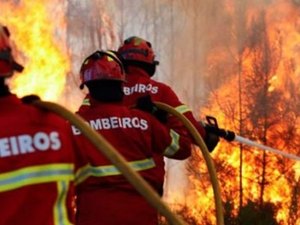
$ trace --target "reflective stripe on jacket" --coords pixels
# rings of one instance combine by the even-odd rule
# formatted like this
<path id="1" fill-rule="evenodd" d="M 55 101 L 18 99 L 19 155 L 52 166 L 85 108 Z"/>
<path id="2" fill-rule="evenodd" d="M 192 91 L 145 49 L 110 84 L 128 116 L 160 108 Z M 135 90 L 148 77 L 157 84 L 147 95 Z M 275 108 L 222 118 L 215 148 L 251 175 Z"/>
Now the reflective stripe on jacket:
<path id="1" fill-rule="evenodd" d="M 87 165 L 79 169 L 76 173 L 75 180 L 75 185 L 79 184 L 84 181 L 89 177 L 91 176 L 98 177 L 112 176 L 116 175 L 120 175 L 121 173 L 114 165 L 110 165 L 100 166 L 94 167 L 89 164 L 87 164 Z M 149 159 L 134 161 L 128 162 L 129 166 L 136 171 L 141 171 L 150 169 L 155 167 L 155 163 L 153 159 L 149 157 Z"/>
<path id="2" fill-rule="evenodd" d="M 0 193 L 3 192 L 10 191 L 27 186 L 52 182 L 56 183 L 57 189 L 57 194 L 55 202 L 52 212 L 54 225 L 71 225 L 68 214 L 68 210 L 66 207 L 67 196 L 69 188 L 70 181 L 74 179 L 73 164 L 51 164 L 47 165 L 36 166 L 26 167 L 18 170 L 0 174 Z"/>
<path id="3" fill-rule="evenodd" d="M 8 172 L 4 173 L 0 173 L 0 192 L 8 191 L 30 185 L 52 182 L 68 181 L 73 180 L 74 176 L 73 172 L 74 166 L 73 164 L 47 164 L 49 165 L 30 166 L 13 171 Z"/>
<path id="4" fill-rule="evenodd" d="M 171 129 L 170 131 L 170 135 L 172 139 L 172 141 L 170 145 L 171 146 L 168 146 L 164 152 L 164 156 L 171 157 L 175 155 L 179 150 L 180 148 L 179 141 L 180 135 Z"/>

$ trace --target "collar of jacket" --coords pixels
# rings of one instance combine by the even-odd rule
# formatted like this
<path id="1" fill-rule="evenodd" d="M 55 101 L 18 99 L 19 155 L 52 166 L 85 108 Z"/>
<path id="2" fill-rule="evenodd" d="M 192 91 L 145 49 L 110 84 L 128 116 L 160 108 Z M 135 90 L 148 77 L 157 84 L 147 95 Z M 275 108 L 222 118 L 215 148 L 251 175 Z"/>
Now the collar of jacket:
<path id="1" fill-rule="evenodd" d="M 15 95 L 10 93 L 10 94 L 3 96 L 0 97 L 0 104 L 1 108 L 0 112 L 3 111 L 5 111 L 7 109 L 11 109 L 11 107 L 16 107 L 16 110 L 20 105 L 21 104 L 22 104 L 21 100 Z"/>

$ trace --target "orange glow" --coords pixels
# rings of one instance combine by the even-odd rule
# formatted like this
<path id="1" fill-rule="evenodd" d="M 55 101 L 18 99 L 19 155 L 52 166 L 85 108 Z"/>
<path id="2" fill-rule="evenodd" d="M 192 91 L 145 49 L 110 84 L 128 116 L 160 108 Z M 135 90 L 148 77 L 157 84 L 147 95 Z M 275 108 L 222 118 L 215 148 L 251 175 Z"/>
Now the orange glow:
<path id="1" fill-rule="evenodd" d="M 281 45 L 280 52 L 274 50 L 280 59 L 276 64 L 271 66 L 272 71 L 267 76 L 267 84 L 266 95 L 271 95 L 280 92 L 278 99 L 270 104 L 277 107 L 278 114 L 267 115 L 267 120 L 277 116 L 278 122 L 269 126 L 265 135 L 262 126 L 264 118 L 258 118 L 256 122 L 261 124 L 254 124 L 247 118 L 241 125 L 240 116 L 249 115 L 252 109 L 244 107 L 240 113 L 239 103 L 253 105 L 257 103 L 255 99 L 247 98 L 249 89 L 245 88 L 245 77 L 253 79 L 255 72 L 253 66 L 257 56 L 261 51 L 254 52 L 248 42 L 245 46 L 237 46 L 236 40 L 230 42 L 233 46 L 225 46 L 223 42 L 215 45 L 206 57 L 208 76 L 212 74 L 212 70 L 220 65 L 230 65 L 231 67 L 224 66 L 216 72 L 227 78 L 225 83 L 220 85 L 211 95 L 208 105 L 201 110 L 201 115 L 212 115 L 216 117 L 220 126 L 244 136 L 243 131 L 250 130 L 246 137 L 257 142 L 262 142 L 262 135 L 266 140 L 266 145 L 294 154 L 299 155 L 300 138 L 300 117 L 291 113 L 300 105 L 300 18 L 299 7 L 294 6 L 290 1 L 278 0 L 268 6 L 265 10 L 265 18 L 266 28 L 270 45 L 275 47 Z M 38 94 L 42 99 L 61 103 L 66 85 L 66 77 L 70 70 L 69 57 L 66 52 L 64 9 L 64 4 L 59 0 L 27 0 L 25 1 L 0 1 L 1 9 L 0 22 L 8 26 L 10 30 L 17 61 L 26 66 L 22 74 L 15 74 L 10 83 L 13 92 L 21 96 L 29 94 Z M 288 224 L 293 186 L 300 183 L 300 163 L 282 157 L 271 153 L 266 153 L 266 177 L 267 181 L 262 201 L 274 203 L 278 208 L 276 218 L 280 225 Z M 205 163 L 199 150 L 194 154 L 199 160 L 193 164 L 194 174 L 189 176 L 190 185 L 186 193 L 175 193 L 167 199 L 177 210 L 176 202 L 188 201 L 189 214 L 199 220 L 201 224 L 216 224 L 215 208 L 212 188 Z M 211 155 L 215 162 L 222 193 L 222 200 L 233 203 L 233 214 L 237 215 L 239 209 L 240 185 L 239 174 L 241 146 L 237 142 L 228 143 L 222 139 Z M 263 150 L 243 145 L 243 159 L 242 176 L 243 192 L 242 205 L 246 204 L 248 200 L 257 201 L 260 197 L 260 187 L 259 182 L 261 182 Z M 103 12 L 101 16 L 102 25 L 99 32 L 105 42 L 104 46 L 113 46 L 116 41 L 115 31 L 109 16 Z M 246 26 L 250 26 L 252 20 L 257 17 L 258 9 L 251 5 L 247 12 Z M 226 0 L 226 8 L 230 17 L 236 12 L 234 1 Z M 288 135 L 283 135 L 294 125 L 299 128 L 292 134 L 296 137 L 288 141 Z M 241 70 L 239 74 L 233 64 L 237 63 L 237 59 L 241 59 Z M 242 77 L 242 99 L 239 99 L 239 76 Z M 293 97 L 293 101 L 286 112 L 286 104 Z M 300 217 L 294 223 L 300 225 Z"/>
<path id="2" fill-rule="evenodd" d="M 246 137 L 253 140 L 293 154 L 299 155 L 299 119 L 293 120 L 299 114 L 299 109 L 295 105 L 298 101 L 300 78 L 299 74 L 300 68 L 299 56 L 300 52 L 299 9 L 284 1 L 279 1 L 279 3 L 265 9 L 265 23 L 266 35 L 263 43 L 254 49 L 246 47 L 239 57 L 242 61 L 241 66 L 241 73 L 230 74 L 228 81 L 212 94 L 208 106 L 201 110 L 201 115 L 213 115 L 217 118 L 219 126 L 234 131 L 238 134 L 243 136 L 243 132 L 249 131 Z M 286 159 L 281 156 L 266 152 L 265 183 L 263 195 L 263 202 L 273 203 L 278 209 L 275 216 L 278 223 L 282 225 L 287 225 L 290 218 L 293 192 L 299 182 L 300 162 Z M 221 187 L 223 202 L 233 202 L 233 213 L 238 214 L 240 191 L 239 174 L 240 164 L 240 145 L 235 142 L 229 143 L 222 140 L 211 155 L 215 161 Z M 190 175 L 190 183 L 195 187 L 189 192 L 191 210 L 198 209 L 190 213 L 199 218 L 205 218 L 215 225 L 215 214 L 211 187 L 204 161 L 200 159 L 195 170 L 197 175 Z M 261 195 L 261 187 L 263 150 L 243 145 L 243 152 L 242 182 L 243 192 L 242 205 L 246 205 L 248 200 L 259 202 Z M 213 66 L 219 64 L 216 60 L 224 58 L 224 52 L 221 48 L 218 56 L 215 48 L 213 55 L 208 55 L 208 62 Z M 257 98 L 250 98 L 249 92 L 263 84 L 267 84 L 267 89 L 261 89 Z M 270 99 L 271 95 L 277 96 L 276 92 L 280 94 L 270 102 L 264 102 L 265 106 L 258 104 L 257 100 L 262 101 L 264 95 Z M 265 120 L 268 124 L 265 135 L 266 143 L 262 142 Z M 267 57 L 263 57 L 267 42 L 271 53 Z M 291 127 L 296 127 L 290 140 L 285 138 L 290 138 L 287 133 Z M 241 99 L 239 99 L 239 75 L 241 79 Z M 256 111 L 268 113 L 264 119 L 264 115 L 257 114 Z M 276 113 L 271 112 L 268 108 L 276 107 Z M 240 114 L 243 118 L 243 122 L 240 128 Z M 300 218 L 297 218 L 294 224 L 300 224 Z M 240 113 L 239 101 L 243 106 Z M 254 38 L 262 34 L 262 29 Z M 270 60 L 263 65 L 264 59 Z M 249 15 L 254 15 L 251 8 Z M 287 108 L 288 101 L 291 107 Z M 249 16 L 249 21 L 254 18 Z M 252 85 L 249 89 L 249 81 Z M 251 121 L 257 121 L 256 125 Z M 296 196 L 298 203 L 300 198 Z M 259 79 L 260 75 L 264 79 Z M 256 107 L 261 107 L 260 111 Z"/>
<path id="3" fill-rule="evenodd" d="M 65 12 L 62 11 L 64 7 L 59 0 L 50 1 L 42 0 L 37 1 L 20 1 L 17 3 L 12 3 L 15 1 L 9 1 L 1 2 L 1 14 L 0 21 L 10 29 L 12 42 L 14 43 L 14 47 L 16 57 L 19 62 L 24 65 L 25 69 L 20 75 L 16 73 L 10 82 L 11 90 L 20 97 L 29 94 L 37 94 L 44 100 L 48 100 L 60 102 L 60 98 L 65 87 L 66 75 L 69 70 L 70 65 L 66 51 L 64 36 L 65 29 L 64 16 Z"/>

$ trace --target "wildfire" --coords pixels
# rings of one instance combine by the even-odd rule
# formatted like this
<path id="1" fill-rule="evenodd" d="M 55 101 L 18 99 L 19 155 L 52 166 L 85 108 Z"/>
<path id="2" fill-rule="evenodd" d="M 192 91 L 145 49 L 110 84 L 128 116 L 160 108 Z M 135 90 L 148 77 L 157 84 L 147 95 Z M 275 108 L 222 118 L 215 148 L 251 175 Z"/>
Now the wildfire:
<path id="1" fill-rule="evenodd" d="M 224 46 L 224 43 L 216 44 L 207 57 L 207 67 L 212 70 L 220 65 L 224 65 L 221 71 L 227 78 L 226 83 L 221 85 L 213 94 L 209 106 L 201 111 L 201 115 L 212 115 L 216 117 L 220 126 L 238 133 L 281 150 L 299 155 L 300 131 L 296 128 L 300 126 L 300 113 L 299 109 L 300 95 L 299 89 L 300 81 L 300 23 L 299 6 L 289 1 L 278 0 L 269 5 L 265 9 L 251 5 L 246 13 L 247 17 L 244 25 L 248 27 L 259 28 L 259 32 L 249 38 L 249 42 L 245 42 L 243 46 Z M 62 103 L 61 99 L 66 85 L 66 77 L 71 68 L 65 44 L 65 35 L 64 6 L 60 0 L 18 1 L 6 1 L 0 0 L 1 11 L 0 22 L 8 26 L 12 34 L 13 46 L 17 60 L 26 67 L 21 75 L 15 74 L 10 83 L 13 92 L 21 96 L 29 94 L 38 94 L 42 99 Z M 300 164 L 291 160 L 247 146 L 242 146 L 236 143 L 229 143 L 222 140 L 212 154 L 217 170 L 226 210 L 230 207 L 232 216 L 238 215 L 240 209 L 250 201 L 256 202 L 260 201 L 272 203 L 276 206 L 276 221 L 282 225 L 289 224 L 293 225 L 300 224 L 299 194 L 300 174 Z M 212 189 L 205 164 L 198 149 L 199 157 L 197 153 L 191 165 L 190 186 L 189 192 L 184 196 L 189 208 L 188 214 L 198 219 L 201 225 L 215 224 L 215 209 Z M 101 19 L 104 25 L 100 28 L 100 32 L 105 38 L 105 46 L 112 46 L 116 40 L 109 16 L 103 13 Z M 232 56 L 232 52 L 236 54 L 234 59 L 241 58 L 241 69 L 234 69 L 234 65 L 226 66 L 234 60 L 227 55 Z M 234 1 L 225 1 L 229 4 L 225 7 L 230 15 L 235 14 Z M 177 197 L 175 193 L 169 200 L 175 202 Z M 250 23 L 254 21 L 258 21 L 259 27 Z M 267 88 L 260 90 L 260 84 L 264 84 Z M 228 49 L 238 49 L 227 54 Z M 297 215 L 291 223 L 291 215 Z M 257 91 L 250 97 L 250 91 Z M 257 14 L 263 10 L 264 14 Z M 262 74 L 264 79 L 259 79 Z"/>
<path id="2" fill-rule="evenodd" d="M 255 15 L 252 7 L 248 21 L 256 21 L 256 29 L 260 31 L 251 37 L 249 43 L 239 55 L 242 61 L 240 73 L 231 74 L 231 68 L 222 72 L 228 75 L 231 79 L 212 94 L 209 106 L 201 111 L 202 115 L 214 115 L 218 120 L 220 126 L 244 135 L 254 140 L 294 154 L 299 155 L 299 109 L 298 105 L 299 97 L 299 52 L 300 35 L 299 28 L 300 9 L 285 1 L 280 1 L 270 7 L 266 7 L 263 14 Z M 278 224 L 284 225 L 289 224 L 300 224 L 300 209 L 298 205 L 300 197 L 297 193 L 299 189 L 299 162 L 285 159 L 280 156 L 247 146 L 221 141 L 213 155 L 218 173 L 222 190 L 222 196 L 226 211 L 231 210 L 231 216 L 237 216 L 242 207 L 249 206 L 249 201 L 255 202 L 259 205 L 261 213 L 267 209 L 262 206 L 269 202 L 274 205 L 274 216 Z M 207 221 L 199 224 L 214 224 L 215 220 L 213 200 L 210 183 L 203 160 L 193 165 L 195 169 L 190 177 L 191 184 L 195 186 L 189 194 L 192 209 L 190 213 Z M 218 52 L 214 49 L 213 55 L 207 58 L 216 60 Z M 205 216 L 200 212 L 205 211 Z M 217 61 L 210 64 L 218 64 Z M 242 198 L 242 205 L 239 204 Z M 255 28 L 255 23 L 251 29 Z M 224 51 L 219 53 L 224 55 Z"/>
<path id="3" fill-rule="evenodd" d="M 65 87 L 66 75 L 70 67 L 69 58 L 66 52 L 64 37 L 65 28 L 63 6 L 60 0 L 55 0 L 51 1 L 43 0 L 39 1 L 5 1 L 0 2 L 1 8 L 1 14 L 0 21 L 8 27 L 12 35 L 13 47 L 18 60 L 23 64 L 25 68 L 22 74 L 15 74 L 10 82 L 11 90 L 19 96 L 23 96 L 29 94 L 37 94 L 44 100 L 59 101 Z"/>

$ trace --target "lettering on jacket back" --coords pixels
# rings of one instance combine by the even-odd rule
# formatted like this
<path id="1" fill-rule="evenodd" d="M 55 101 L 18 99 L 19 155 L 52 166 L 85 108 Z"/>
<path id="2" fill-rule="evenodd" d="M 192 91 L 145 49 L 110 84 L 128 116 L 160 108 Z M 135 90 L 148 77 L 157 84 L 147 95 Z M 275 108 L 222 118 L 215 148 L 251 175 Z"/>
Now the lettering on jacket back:
<path id="1" fill-rule="evenodd" d="M 33 153 L 39 151 L 55 150 L 59 150 L 61 147 L 61 141 L 59 137 L 59 133 L 54 131 L 53 131 L 49 133 L 49 134 L 45 132 L 38 132 L 32 135 L 28 134 L 24 134 L 15 136 L 3 137 L 0 138 L 0 158 L 1 158 L 18 155 L 23 154 Z"/>
<path id="2" fill-rule="evenodd" d="M 144 119 L 143 119 L 136 117 L 118 117 L 114 116 L 114 117 L 103 118 L 99 118 L 94 120 L 91 120 L 87 122 L 90 127 L 95 130 L 104 130 L 120 128 L 126 129 L 129 128 L 133 128 L 137 129 L 146 130 L 148 129 L 148 122 Z M 72 130 L 74 135 L 78 135 L 81 133 L 80 130 L 73 126 L 72 125 Z"/>
<path id="3" fill-rule="evenodd" d="M 154 94 L 158 93 L 158 86 L 154 86 L 151 84 L 146 84 L 148 85 L 138 83 L 138 84 L 135 85 L 130 87 L 123 87 L 124 94 L 126 95 L 130 95 L 134 93 L 148 93 L 148 92 L 152 94 Z"/>

